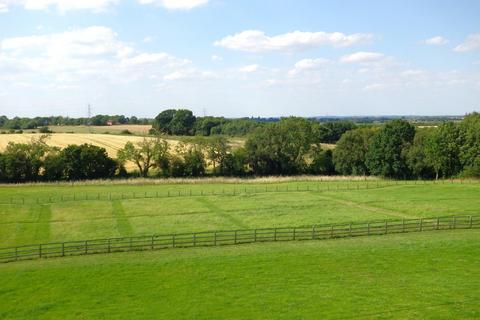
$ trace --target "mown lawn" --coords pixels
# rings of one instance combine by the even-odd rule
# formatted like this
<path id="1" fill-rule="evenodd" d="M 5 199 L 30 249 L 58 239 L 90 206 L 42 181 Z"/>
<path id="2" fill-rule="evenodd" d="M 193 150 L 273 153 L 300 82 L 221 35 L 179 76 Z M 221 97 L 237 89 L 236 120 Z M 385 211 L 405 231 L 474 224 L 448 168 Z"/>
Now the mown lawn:
<path id="1" fill-rule="evenodd" d="M 13 187 L 0 187 L 0 201 L 5 200 L 0 206 L 0 247 L 40 243 L 137 235 L 251 228 L 297 226 L 330 223 L 398 218 L 430 217 L 454 214 L 480 214 L 480 184 L 399 184 L 376 188 L 376 182 L 369 182 L 369 190 L 365 182 L 301 182 L 296 183 L 258 184 L 221 184 L 217 183 L 203 184 L 78 186 L 60 185 Z M 153 196 L 171 193 L 170 197 L 127 199 L 121 199 L 121 193 L 142 196 L 146 193 Z M 59 195 L 74 194 L 87 195 L 89 200 L 60 201 Z M 25 196 L 26 204 L 8 204 L 10 198 L 20 199 Z M 46 199 L 52 196 L 52 203 L 36 204 L 36 196 Z M 113 195 L 112 201 L 108 195 L 110 191 Z"/>
<path id="2" fill-rule="evenodd" d="M 480 313 L 480 230 L 456 230 L 449 231 L 379 236 L 333 240 L 259 244 L 230 247 L 202 248 L 87 256 L 19 262 L 0 265 L 0 319 L 421 319 L 479 319 Z"/>

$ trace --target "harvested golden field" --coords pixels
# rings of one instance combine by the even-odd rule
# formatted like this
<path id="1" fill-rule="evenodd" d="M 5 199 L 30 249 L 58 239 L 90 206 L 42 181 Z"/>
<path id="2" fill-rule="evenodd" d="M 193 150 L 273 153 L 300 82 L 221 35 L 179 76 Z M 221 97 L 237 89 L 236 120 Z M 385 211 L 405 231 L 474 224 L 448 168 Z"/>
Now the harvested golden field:
<path id="1" fill-rule="evenodd" d="M 50 130 L 56 133 L 94 133 L 103 134 L 107 133 L 118 134 L 125 130 L 129 130 L 132 134 L 141 135 L 146 135 L 152 127 L 151 125 L 114 125 L 110 126 L 57 126 L 49 126 Z"/>
<path id="2" fill-rule="evenodd" d="M 111 157 L 116 157 L 118 150 L 122 148 L 129 141 L 134 143 L 137 142 L 142 141 L 143 137 L 138 136 L 120 135 L 99 134 L 77 133 L 73 134 L 63 133 L 54 133 L 56 134 L 51 134 L 47 140 L 47 144 L 49 145 L 63 148 L 69 145 L 74 144 L 80 145 L 86 143 L 105 148 L 108 153 Z M 0 134 L 0 151 L 5 149 L 5 148 L 9 142 L 22 143 L 26 143 L 32 141 L 32 139 L 37 139 L 43 134 L 35 134 L 30 133 L 26 134 Z M 173 148 L 179 141 L 169 140 L 168 141 Z"/>

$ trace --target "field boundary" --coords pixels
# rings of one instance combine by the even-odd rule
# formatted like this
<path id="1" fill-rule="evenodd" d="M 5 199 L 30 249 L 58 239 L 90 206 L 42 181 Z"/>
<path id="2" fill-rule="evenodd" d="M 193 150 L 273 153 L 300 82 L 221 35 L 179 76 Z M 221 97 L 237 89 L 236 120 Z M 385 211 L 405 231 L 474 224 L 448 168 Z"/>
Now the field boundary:
<path id="1" fill-rule="evenodd" d="M 355 222 L 336 224 L 325 224 L 309 226 L 248 229 L 232 230 L 225 230 L 185 233 L 98 239 L 38 244 L 4 248 L 0 248 L 0 263 L 37 259 L 59 257 L 134 251 L 156 250 L 174 248 L 209 247 L 227 245 L 234 245 L 261 242 L 316 240 L 321 240 L 362 236 L 385 235 L 387 234 L 432 231 L 480 228 L 480 215 L 452 215 L 442 217 L 380 220 L 363 222 Z"/>
<path id="2" fill-rule="evenodd" d="M 37 197 L 0 197 L 0 205 L 7 205 L 49 204 L 56 203 L 78 201 L 106 201 L 140 199 L 157 198 L 185 197 L 202 196 L 216 196 L 220 195 L 231 196 L 282 192 L 306 192 L 315 191 L 319 192 L 340 191 L 347 191 L 373 189 L 377 189 L 398 186 L 409 186 L 433 184 L 476 184 L 477 181 L 468 182 L 451 180 L 447 181 L 443 180 L 436 181 L 416 180 L 406 180 L 402 181 L 396 180 L 385 180 L 363 181 L 359 180 L 357 181 L 346 181 L 300 182 L 296 184 L 284 185 L 274 185 L 268 184 L 252 186 L 245 185 L 241 186 L 227 186 L 218 190 L 205 189 L 207 190 L 190 188 L 170 190 L 135 192 L 113 192 L 109 193 L 101 192 L 92 192 L 61 194 L 53 194 L 49 196 Z"/>

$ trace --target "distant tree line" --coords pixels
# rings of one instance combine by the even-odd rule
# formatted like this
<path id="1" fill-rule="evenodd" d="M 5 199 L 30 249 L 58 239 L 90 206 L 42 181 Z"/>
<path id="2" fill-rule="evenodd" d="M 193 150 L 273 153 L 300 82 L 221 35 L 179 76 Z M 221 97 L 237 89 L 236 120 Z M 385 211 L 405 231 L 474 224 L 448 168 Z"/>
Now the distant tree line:
<path id="1" fill-rule="evenodd" d="M 152 120 L 143 118 L 138 118 L 134 116 L 130 117 L 126 117 L 122 115 L 97 115 L 90 118 L 74 118 L 58 116 L 27 118 L 15 117 L 10 119 L 5 116 L 0 116 L 0 128 L 8 130 L 24 130 L 33 129 L 50 126 L 73 126 L 86 125 L 105 126 L 111 124 L 150 124 Z"/>
<path id="2" fill-rule="evenodd" d="M 235 176 L 295 175 L 302 174 L 325 175 L 371 175 L 400 179 L 432 179 L 456 177 L 480 177 L 480 113 L 471 113 L 459 122 L 445 122 L 437 127 L 417 128 L 405 120 L 397 119 L 380 126 L 368 127 L 358 127 L 350 123 L 324 124 L 295 117 L 283 118 L 279 121 L 258 126 L 248 135 L 244 146 L 234 147 L 224 135 L 193 136 L 181 142 L 167 142 L 161 135 L 145 138 L 139 143 L 128 142 L 118 153 L 117 159 L 110 158 L 104 149 L 91 145 L 71 145 L 63 149 L 48 147 L 45 136 L 28 144 L 10 143 L 0 155 L 0 181 L 5 182 L 80 180 L 131 176 L 194 177 L 209 175 Z M 179 132 L 192 135 L 191 129 L 197 125 L 188 109 L 181 112 L 176 111 L 160 119 L 163 127 L 161 133 L 172 134 Z M 133 164 L 137 170 L 129 173 L 124 169 L 127 164 Z M 337 141 L 335 148 L 323 143 Z"/>
<path id="3" fill-rule="evenodd" d="M 169 109 L 161 112 L 152 122 L 152 133 L 169 135 L 192 136 L 212 136 L 216 135 L 237 136 L 246 136 L 253 133 L 258 129 L 262 129 L 268 127 L 274 127 L 282 119 L 274 118 L 247 118 L 229 119 L 222 117 L 213 117 L 209 116 L 203 117 L 195 117 L 192 111 L 185 109 Z M 305 119 L 315 132 L 317 139 L 323 143 L 335 143 L 343 133 L 357 127 L 353 122 L 347 121 L 340 121 L 321 123 L 315 120 L 309 119 Z"/>

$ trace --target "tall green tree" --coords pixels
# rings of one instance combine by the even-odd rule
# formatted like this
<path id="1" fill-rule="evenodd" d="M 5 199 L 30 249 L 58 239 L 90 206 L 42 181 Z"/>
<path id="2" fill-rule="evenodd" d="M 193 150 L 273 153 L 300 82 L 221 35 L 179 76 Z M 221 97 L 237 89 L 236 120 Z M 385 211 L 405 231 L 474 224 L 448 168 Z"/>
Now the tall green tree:
<path id="1" fill-rule="evenodd" d="M 367 168 L 372 174 L 392 178 L 406 178 L 411 175 L 407 164 L 405 152 L 407 146 L 411 144 L 414 138 L 415 132 L 415 128 L 408 122 L 404 120 L 393 120 L 386 124 L 373 139 L 371 146 L 367 153 L 366 160 Z"/>
<path id="2" fill-rule="evenodd" d="M 343 134 L 337 143 L 333 153 L 333 161 L 336 171 L 344 175 L 366 175 L 370 173 L 366 163 L 366 157 L 374 137 L 378 130 L 371 128 L 361 128 L 348 131 Z"/>
<path id="3" fill-rule="evenodd" d="M 437 180 L 440 176 L 449 177 L 457 174 L 461 171 L 460 152 L 460 134 L 458 126 L 452 122 L 445 122 L 436 129 L 429 137 L 425 149 L 427 161 L 431 164 L 435 172 L 435 177 Z"/>
<path id="4" fill-rule="evenodd" d="M 137 167 L 141 176 L 144 177 L 148 176 L 151 168 L 156 167 L 164 174 L 169 170 L 168 168 L 170 159 L 169 146 L 167 141 L 166 141 L 157 137 L 155 138 L 145 138 L 141 141 L 135 144 L 131 142 L 127 142 L 124 147 L 118 151 L 117 157 L 122 164 L 128 161 L 133 162 Z"/>
<path id="5" fill-rule="evenodd" d="M 313 140 L 311 125 L 309 121 L 303 118 L 290 117 L 281 119 L 281 121 L 258 129 L 247 139 L 245 147 L 247 151 L 249 162 L 254 174 L 264 175 L 275 174 L 293 174 L 305 172 L 307 167 L 306 162 L 306 157 L 310 151 Z"/>
<path id="6" fill-rule="evenodd" d="M 67 180 L 83 180 L 109 178 L 114 176 L 117 166 L 117 164 L 115 160 L 109 157 L 105 149 L 91 144 L 84 144 L 80 145 L 70 145 L 63 149 L 59 154 L 63 168 L 63 178 Z"/>

